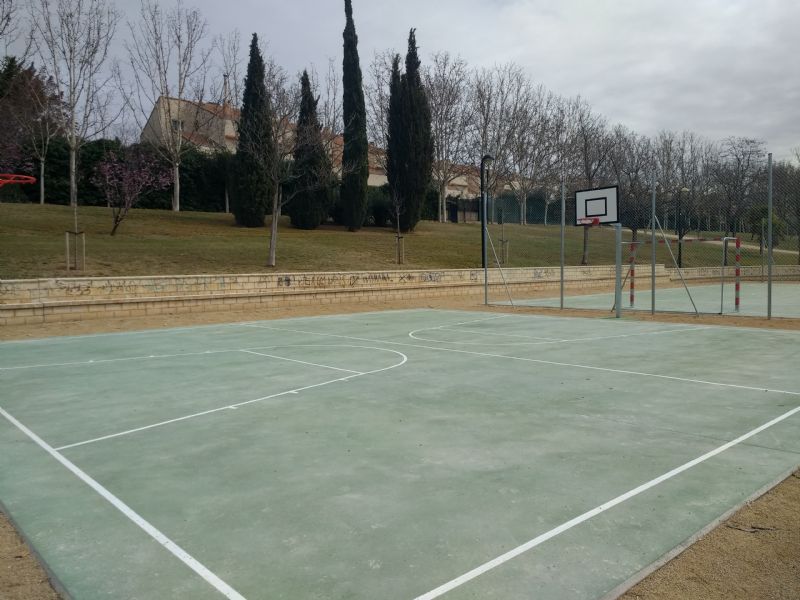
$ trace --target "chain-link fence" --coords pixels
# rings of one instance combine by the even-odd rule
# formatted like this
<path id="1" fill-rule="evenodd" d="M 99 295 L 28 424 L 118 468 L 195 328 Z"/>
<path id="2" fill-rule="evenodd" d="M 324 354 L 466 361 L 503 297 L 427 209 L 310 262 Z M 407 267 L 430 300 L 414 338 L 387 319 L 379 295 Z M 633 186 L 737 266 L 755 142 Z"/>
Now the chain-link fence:
<path id="1" fill-rule="evenodd" d="M 680 180 L 619 181 L 618 207 L 621 228 L 622 309 L 800 318 L 800 167 L 784 162 L 773 163 L 771 159 L 756 162 L 745 169 L 732 161 L 708 167 L 709 177 Z M 562 228 L 562 189 L 538 190 L 525 196 L 509 193 L 487 201 L 488 258 L 492 301 L 527 305 L 612 311 L 614 304 L 616 246 L 614 225 L 586 226 L 575 224 L 575 191 L 587 187 L 576 180 L 563 185 L 564 224 Z"/>

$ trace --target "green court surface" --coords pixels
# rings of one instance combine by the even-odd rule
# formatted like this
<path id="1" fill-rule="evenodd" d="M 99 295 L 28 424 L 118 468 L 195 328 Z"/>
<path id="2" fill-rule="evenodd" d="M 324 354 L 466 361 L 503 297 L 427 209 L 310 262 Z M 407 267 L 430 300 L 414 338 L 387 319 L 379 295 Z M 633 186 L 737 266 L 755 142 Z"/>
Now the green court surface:
<path id="1" fill-rule="evenodd" d="M 800 464 L 800 334 L 794 332 L 613 320 L 425 310 L 414 310 L 0 343 L 0 501 L 62 587 L 74 598 L 346 598 L 350 599 L 601 598 Z"/>
<path id="2" fill-rule="evenodd" d="M 720 314 L 721 307 L 723 314 L 735 314 L 735 290 L 733 282 L 726 283 L 723 296 L 722 287 L 719 282 L 715 284 L 697 285 L 688 285 L 689 294 L 684 287 L 656 288 L 656 311 L 694 313 L 693 300 L 698 312 L 708 314 Z M 772 315 L 777 317 L 800 318 L 800 284 L 786 283 L 774 283 L 773 288 L 773 302 Z M 739 315 L 767 317 L 767 284 L 747 281 L 741 283 Z M 594 294 L 565 296 L 565 308 L 611 310 L 614 304 L 614 291 Z M 558 297 L 532 299 L 514 298 L 514 305 L 527 306 L 558 307 L 560 302 Z M 633 310 L 651 311 L 651 294 L 649 289 L 636 289 Z M 622 296 L 622 308 L 630 311 L 629 290 L 626 286 Z"/>

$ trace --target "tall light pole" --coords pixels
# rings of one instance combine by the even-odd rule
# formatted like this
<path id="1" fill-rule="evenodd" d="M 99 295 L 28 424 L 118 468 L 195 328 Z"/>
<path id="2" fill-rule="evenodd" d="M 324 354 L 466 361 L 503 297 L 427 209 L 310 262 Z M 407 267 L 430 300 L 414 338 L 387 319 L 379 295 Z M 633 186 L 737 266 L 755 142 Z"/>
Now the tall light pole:
<path id="1" fill-rule="evenodd" d="M 484 288 L 485 304 L 488 305 L 488 272 L 487 249 L 487 210 L 488 198 L 486 190 L 486 179 L 485 175 L 487 164 L 494 160 L 493 156 L 486 154 L 481 158 L 480 171 L 481 197 L 480 206 L 481 228 L 482 254 L 482 266 L 484 270 Z"/>

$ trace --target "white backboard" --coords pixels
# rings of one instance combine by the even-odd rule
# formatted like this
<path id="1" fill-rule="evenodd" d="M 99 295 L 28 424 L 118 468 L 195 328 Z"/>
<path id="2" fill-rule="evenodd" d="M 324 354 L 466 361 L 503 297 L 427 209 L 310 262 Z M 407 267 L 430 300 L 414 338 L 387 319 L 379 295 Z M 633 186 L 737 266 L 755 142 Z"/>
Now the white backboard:
<path id="1" fill-rule="evenodd" d="M 575 224 L 580 226 L 582 219 L 599 219 L 600 224 L 618 222 L 618 186 L 608 187 L 576 191 L 576 217 Z"/>

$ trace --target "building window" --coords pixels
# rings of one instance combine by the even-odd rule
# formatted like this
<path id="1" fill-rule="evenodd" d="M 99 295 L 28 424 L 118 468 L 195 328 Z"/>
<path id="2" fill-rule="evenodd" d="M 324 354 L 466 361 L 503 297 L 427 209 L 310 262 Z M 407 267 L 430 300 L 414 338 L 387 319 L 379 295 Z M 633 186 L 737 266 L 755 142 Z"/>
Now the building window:
<path id="1" fill-rule="evenodd" d="M 182 120 L 172 119 L 171 122 L 171 126 L 173 131 L 182 131 L 184 128 L 184 123 Z"/>

